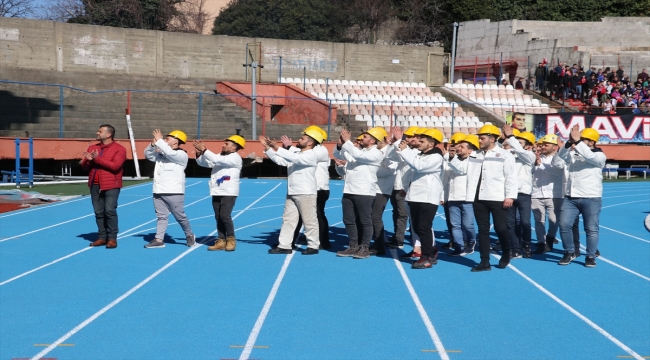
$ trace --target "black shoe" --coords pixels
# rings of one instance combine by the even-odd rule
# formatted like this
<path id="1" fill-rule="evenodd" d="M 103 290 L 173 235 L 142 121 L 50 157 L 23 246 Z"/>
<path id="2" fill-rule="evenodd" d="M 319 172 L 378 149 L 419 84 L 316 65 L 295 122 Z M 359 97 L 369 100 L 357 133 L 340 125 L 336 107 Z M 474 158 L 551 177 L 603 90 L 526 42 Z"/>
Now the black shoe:
<path id="1" fill-rule="evenodd" d="M 529 245 L 524 245 L 523 250 L 523 257 L 526 258 L 530 258 L 532 257 L 532 253 L 531 249 Z"/>
<path id="2" fill-rule="evenodd" d="M 508 253 L 504 252 L 501 257 L 499 261 L 498 268 L 505 268 L 509 265 L 510 261 L 510 257 Z"/>
<path id="3" fill-rule="evenodd" d="M 492 249 L 496 251 L 500 251 L 502 250 L 501 245 L 499 241 L 496 241 L 491 247 Z"/>
<path id="4" fill-rule="evenodd" d="M 399 243 L 395 241 L 390 241 L 386 243 L 385 246 L 390 248 L 403 249 L 403 243 Z"/>
<path id="5" fill-rule="evenodd" d="M 453 252 L 449 253 L 450 256 L 462 256 L 464 253 L 460 246 L 456 246 L 458 247 L 455 247 Z"/>
<path id="6" fill-rule="evenodd" d="M 331 244 L 330 244 L 329 240 L 325 241 L 321 241 L 320 246 L 319 244 L 319 249 L 324 249 L 326 250 L 331 248 Z"/>
<path id="7" fill-rule="evenodd" d="M 575 255 L 573 253 L 565 252 L 563 257 L 558 263 L 558 265 L 568 265 L 571 261 L 575 259 Z"/>
<path id="8" fill-rule="evenodd" d="M 477 243 L 473 242 L 468 242 L 464 249 L 463 254 L 462 256 L 466 256 L 471 254 L 474 253 L 475 244 Z"/>
<path id="9" fill-rule="evenodd" d="M 553 237 L 551 237 L 547 236 L 545 242 L 548 249 L 547 252 L 552 252 L 554 243 L 557 243 L 557 239 L 556 239 Z"/>
<path id="10" fill-rule="evenodd" d="M 358 250 L 353 256 L 353 258 L 358 259 L 365 259 L 370 257 L 370 254 L 368 246 L 364 245 L 361 245 Z"/>
<path id="11" fill-rule="evenodd" d="M 515 259 L 522 258 L 522 254 L 518 251 L 513 250 L 510 255 L 510 259 Z"/>
<path id="12" fill-rule="evenodd" d="M 434 265 L 433 264 L 430 260 L 432 259 L 426 259 L 420 258 L 420 259 L 412 263 L 412 268 L 415 269 L 425 269 L 430 268 Z"/>
<path id="13" fill-rule="evenodd" d="M 596 267 L 596 262 L 594 257 L 586 257 L 585 264 L 584 266 L 587 267 Z"/>
<path id="14" fill-rule="evenodd" d="M 547 252 L 547 248 L 545 243 L 537 243 L 536 249 L 534 252 L 534 254 L 543 254 Z"/>
<path id="15" fill-rule="evenodd" d="M 309 247 L 303 251 L 302 254 L 303 255 L 314 255 L 319 253 L 319 251 L 318 249 L 310 248 Z"/>
<path id="16" fill-rule="evenodd" d="M 481 260 L 481 262 L 476 266 L 471 269 L 471 272 L 476 272 L 489 271 L 491 270 L 491 266 L 490 265 L 489 260 Z"/>
<path id="17" fill-rule="evenodd" d="M 357 246 L 350 246 L 348 249 L 340 251 L 339 251 L 335 254 L 340 257 L 350 257 L 357 253 L 359 249 L 359 247 Z"/>
<path id="18" fill-rule="evenodd" d="M 377 256 L 377 255 L 381 256 L 386 254 L 386 252 L 383 246 L 381 247 L 371 247 L 369 250 L 369 252 L 371 256 Z"/>
<path id="19" fill-rule="evenodd" d="M 600 253 L 598 249 L 597 248 L 595 255 L 595 257 L 599 257 L 600 255 Z"/>
<path id="20" fill-rule="evenodd" d="M 575 258 L 579 258 L 581 255 L 580 249 L 579 248 L 575 248 L 577 249 L 574 249 L 574 252 Z"/>
<path id="21" fill-rule="evenodd" d="M 290 254 L 294 251 L 290 249 L 285 249 L 277 247 L 274 247 L 267 252 L 270 254 Z"/>
<path id="22" fill-rule="evenodd" d="M 447 244 L 443 245 L 443 249 L 452 249 L 454 245 L 454 242 L 450 240 Z"/>

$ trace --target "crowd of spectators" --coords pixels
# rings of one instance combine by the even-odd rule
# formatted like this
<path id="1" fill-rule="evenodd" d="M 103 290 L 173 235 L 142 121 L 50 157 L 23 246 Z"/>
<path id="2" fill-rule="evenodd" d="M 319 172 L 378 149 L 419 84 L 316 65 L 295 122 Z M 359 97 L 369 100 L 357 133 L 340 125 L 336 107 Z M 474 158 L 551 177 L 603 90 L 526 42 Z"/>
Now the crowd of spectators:
<path id="1" fill-rule="evenodd" d="M 639 73 L 634 81 L 626 72 L 622 65 L 615 72 L 608 67 L 603 70 L 593 66 L 586 71 L 576 64 L 570 65 L 562 63 L 550 68 L 546 62 L 540 62 L 534 73 L 535 89 L 552 100 L 567 101 L 572 105 L 581 107 L 592 113 L 622 114 L 627 113 L 650 113 L 650 76 L 645 68 Z"/>

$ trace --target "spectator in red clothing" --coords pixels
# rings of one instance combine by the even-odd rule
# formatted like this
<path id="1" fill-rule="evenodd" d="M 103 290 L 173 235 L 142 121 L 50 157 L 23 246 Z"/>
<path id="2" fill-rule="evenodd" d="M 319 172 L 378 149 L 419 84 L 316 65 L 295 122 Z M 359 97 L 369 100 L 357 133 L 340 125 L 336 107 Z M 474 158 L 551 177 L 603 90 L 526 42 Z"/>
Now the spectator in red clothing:
<path id="1" fill-rule="evenodd" d="M 105 246 L 109 249 L 117 247 L 118 220 L 116 208 L 122 182 L 123 166 L 126 159 L 126 149 L 114 141 L 115 127 L 106 124 L 100 126 L 96 134 L 99 143 L 89 146 L 80 163 L 83 169 L 90 172 L 88 182 L 98 230 L 98 238 L 89 246 Z"/>
<path id="2" fill-rule="evenodd" d="M 648 81 L 649 78 L 650 80 L 650 75 L 648 74 L 646 69 L 643 69 L 641 73 L 639 73 L 637 77 L 637 81 L 638 81 L 641 83 Z"/>

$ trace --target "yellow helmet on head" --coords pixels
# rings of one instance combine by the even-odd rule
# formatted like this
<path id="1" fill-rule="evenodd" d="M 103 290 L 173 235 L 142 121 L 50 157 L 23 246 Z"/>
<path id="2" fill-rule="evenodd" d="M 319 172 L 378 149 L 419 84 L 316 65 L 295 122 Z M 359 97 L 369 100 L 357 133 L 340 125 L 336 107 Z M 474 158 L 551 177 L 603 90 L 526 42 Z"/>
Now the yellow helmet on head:
<path id="1" fill-rule="evenodd" d="M 320 131 L 316 129 L 311 129 L 307 128 L 303 133 L 303 134 L 308 136 L 314 140 L 319 144 L 322 143 L 324 137 L 321 131 Z"/>
<path id="2" fill-rule="evenodd" d="M 581 138 L 584 138 L 597 142 L 599 141 L 600 135 L 598 131 L 596 129 L 592 128 L 585 128 L 581 133 Z"/>
<path id="3" fill-rule="evenodd" d="M 183 144 L 187 142 L 187 135 L 183 132 L 179 130 L 174 130 L 167 134 L 167 135 L 175 138 L 179 140 Z"/>
<path id="4" fill-rule="evenodd" d="M 416 131 L 419 128 L 416 126 L 412 126 L 410 127 L 402 133 L 403 134 L 410 137 L 414 136 Z"/>
<path id="5" fill-rule="evenodd" d="M 456 144 L 463 140 L 466 136 L 467 135 L 461 132 L 457 132 L 453 134 L 450 139 L 451 144 Z"/>
<path id="6" fill-rule="evenodd" d="M 225 140 L 230 141 L 236 144 L 242 149 L 244 149 L 246 144 L 245 140 L 242 136 L 238 135 L 232 135 Z"/>
<path id="7" fill-rule="evenodd" d="M 422 135 L 423 135 L 431 138 L 441 143 L 443 139 L 443 134 L 440 130 L 433 128 L 428 130 Z"/>
<path id="8" fill-rule="evenodd" d="M 427 128 L 416 128 L 418 129 L 414 131 L 414 136 L 418 136 L 423 134 L 429 129 Z"/>
<path id="9" fill-rule="evenodd" d="M 304 132 L 307 132 L 309 130 L 315 130 L 321 132 L 323 139 L 323 140 L 327 140 L 327 132 L 318 126 L 314 125 L 311 125 L 304 130 Z"/>
<path id="10" fill-rule="evenodd" d="M 548 143 L 556 145 L 558 144 L 558 136 L 553 134 L 547 134 L 539 140 L 539 143 Z"/>
<path id="11" fill-rule="evenodd" d="M 517 137 L 519 136 L 521 132 L 517 129 L 516 128 L 512 128 L 513 136 Z"/>
<path id="12" fill-rule="evenodd" d="M 521 132 L 519 135 L 515 135 L 515 137 L 519 139 L 523 139 L 533 145 L 536 143 L 534 134 L 533 134 L 530 132 Z"/>
<path id="13" fill-rule="evenodd" d="M 384 128 L 382 127 L 375 127 L 366 131 L 366 133 L 367 133 L 373 137 L 378 141 L 385 141 L 385 140 L 388 135 Z"/>
<path id="14" fill-rule="evenodd" d="M 477 149 L 481 148 L 480 147 L 478 136 L 473 134 L 469 134 L 463 139 L 459 142 L 464 142 L 468 143 L 472 145 Z"/>
<path id="15" fill-rule="evenodd" d="M 501 130 L 500 132 L 499 128 L 494 125 L 488 124 L 490 125 L 485 125 L 480 128 L 477 133 L 477 135 L 492 135 L 497 136 L 497 137 L 501 135 Z"/>
<path id="16" fill-rule="evenodd" d="M 364 133 L 360 134 L 359 136 L 357 136 L 356 140 L 359 141 L 359 140 L 363 140 L 364 136 Z"/>

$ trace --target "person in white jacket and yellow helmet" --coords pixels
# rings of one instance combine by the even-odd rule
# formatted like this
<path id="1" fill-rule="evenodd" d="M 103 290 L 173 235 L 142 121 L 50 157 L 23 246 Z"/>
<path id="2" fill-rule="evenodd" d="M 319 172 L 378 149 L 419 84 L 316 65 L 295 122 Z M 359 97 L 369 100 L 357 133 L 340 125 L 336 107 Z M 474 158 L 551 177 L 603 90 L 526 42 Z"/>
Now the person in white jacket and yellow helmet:
<path id="1" fill-rule="evenodd" d="M 409 146 L 404 142 L 399 143 L 397 153 L 411 167 L 412 175 L 407 191 L 405 200 L 409 205 L 414 229 L 420 238 L 421 246 L 421 255 L 419 259 L 411 264 L 414 269 L 423 269 L 430 268 L 437 263 L 437 250 L 431 229 L 439 205 L 444 198 L 442 182 L 443 160 L 442 151 L 436 146 L 443 141 L 443 133 L 436 129 L 429 129 L 420 136 L 419 154 L 412 151 L 404 151 Z M 396 137 L 401 137 L 399 132 Z"/>
<path id="2" fill-rule="evenodd" d="M 245 139 L 239 135 L 233 135 L 225 140 L 220 153 L 215 153 L 206 148 L 202 141 L 197 141 L 193 143 L 196 153 L 196 161 L 199 166 L 212 168 L 209 187 L 217 228 L 218 237 L 214 244 L 206 249 L 213 251 L 223 250 L 228 251 L 234 251 L 236 247 L 236 241 L 234 225 L 232 218 L 232 211 L 240 191 L 240 174 L 242 167 L 242 158 L 237 152 L 245 148 Z"/>
<path id="3" fill-rule="evenodd" d="M 188 161 L 188 154 L 179 146 L 187 142 L 187 137 L 185 133 L 179 130 L 171 131 L 165 138 L 159 129 L 154 129 L 153 134 L 153 142 L 144 150 L 144 154 L 147 159 L 155 163 L 153 185 L 153 194 L 154 206 L 157 217 L 156 235 L 154 239 L 147 244 L 145 248 L 165 248 L 164 238 L 168 223 L 168 218 L 170 211 L 184 232 L 187 240 L 186 245 L 191 247 L 196 244 L 196 238 L 191 229 L 189 221 L 184 211 L 185 177 L 185 171 Z"/>
<path id="4" fill-rule="evenodd" d="M 291 254 L 294 229 L 301 218 L 305 228 L 305 234 L 308 245 L 307 249 L 303 251 L 301 255 L 311 255 L 319 253 L 319 227 L 317 215 L 317 189 L 316 170 L 318 163 L 318 155 L 313 149 L 323 141 L 323 136 L 320 131 L 313 129 L 306 129 L 296 146 L 301 152 L 293 152 L 281 147 L 278 143 L 260 135 L 259 140 L 265 148 L 265 154 L 276 164 L 287 167 L 288 177 L 287 181 L 288 187 L 279 239 L 279 245 L 269 250 L 269 254 Z"/>
<path id="5" fill-rule="evenodd" d="M 565 197 L 562 205 L 559 224 L 561 236 L 565 252 L 563 258 L 559 261 L 558 265 L 567 265 L 576 258 L 573 226 L 580 214 L 582 214 L 587 243 L 585 267 L 595 267 L 599 238 L 599 217 L 602 206 L 602 171 L 607 159 L 601 149 L 595 146 L 601 136 L 596 129 L 588 128 L 581 131 L 577 125 L 571 129 L 569 141 L 565 145 L 559 141 L 559 149 L 557 156 L 563 159 L 567 165 L 569 174 L 567 180 Z"/>
<path id="6" fill-rule="evenodd" d="M 472 268 L 472 272 L 491 271 L 490 261 L 490 214 L 492 218 L 494 227 L 503 250 L 499 264 L 499 268 L 506 268 L 510 261 L 510 245 L 507 224 L 508 208 L 512 206 L 513 202 L 517 197 L 518 185 L 517 174 L 515 168 L 515 160 L 511 153 L 495 144 L 501 135 L 500 131 L 496 126 L 489 124 L 480 128 L 478 132 L 480 149 L 468 158 L 466 201 L 473 201 L 474 214 L 478 228 L 479 238 L 479 247 L 481 262 L 476 266 Z"/>

